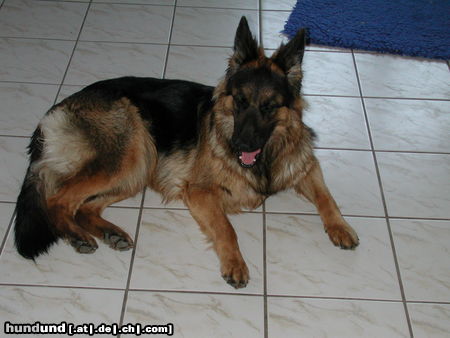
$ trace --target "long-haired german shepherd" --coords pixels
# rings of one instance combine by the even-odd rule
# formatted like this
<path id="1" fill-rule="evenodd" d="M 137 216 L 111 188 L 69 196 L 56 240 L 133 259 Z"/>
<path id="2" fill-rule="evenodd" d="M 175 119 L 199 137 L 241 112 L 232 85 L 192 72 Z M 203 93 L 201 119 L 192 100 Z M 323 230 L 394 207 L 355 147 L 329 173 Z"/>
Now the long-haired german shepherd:
<path id="1" fill-rule="evenodd" d="M 358 245 L 358 238 L 354 230 L 347 224 L 324 183 L 321 170 L 312 148 L 313 131 L 302 123 L 303 102 L 300 96 L 302 74 L 301 65 L 305 44 L 305 31 L 301 30 L 288 44 L 282 45 L 269 59 L 258 45 L 243 16 L 236 32 L 234 49 L 224 78 L 215 88 L 187 81 L 129 77 L 100 81 L 85 88 L 52 107 L 44 116 L 33 135 L 29 146 L 30 164 L 16 205 L 15 242 L 18 252 L 30 260 L 45 252 L 59 238 L 63 238 L 81 253 L 92 253 L 98 247 L 93 235 L 118 250 L 133 248 L 133 239 L 119 227 L 101 218 L 101 213 L 108 205 L 131 196 L 148 186 L 161 194 L 165 201 L 182 199 L 214 247 L 220 260 L 222 277 L 235 288 L 245 287 L 249 279 L 248 269 L 240 252 L 236 235 L 226 215 L 238 212 L 243 208 L 257 208 L 268 196 L 291 187 L 316 205 L 331 241 L 342 248 L 349 249 Z"/>

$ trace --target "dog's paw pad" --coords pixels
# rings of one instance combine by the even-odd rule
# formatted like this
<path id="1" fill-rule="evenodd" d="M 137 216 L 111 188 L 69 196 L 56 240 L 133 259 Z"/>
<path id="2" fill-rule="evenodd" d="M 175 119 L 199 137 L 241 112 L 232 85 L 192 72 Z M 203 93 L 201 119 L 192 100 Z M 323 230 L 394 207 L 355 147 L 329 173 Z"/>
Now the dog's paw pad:
<path id="1" fill-rule="evenodd" d="M 359 239 L 355 231 L 349 226 L 344 226 L 338 225 L 340 226 L 333 226 L 327 227 L 326 231 L 330 239 L 335 246 L 338 246 L 343 249 L 352 249 L 356 248 L 359 244 Z"/>
<path id="2" fill-rule="evenodd" d="M 109 233 L 105 233 L 104 236 L 104 241 L 112 248 L 116 250 L 123 251 L 129 250 L 129 249 L 133 248 L 134 245 L 132 239 L 127 236 L 121 234 L 113 233 L 115 234 Z"/>
<path id="3" fill-rule="evenodd" d="M 225 281 L 232 286 L 237 289 L 246 287 L 248 283 L 249 279 L 249 272 L 245 262 L 242 261 L 242 263 L 229 264 L 229 265 L 222 268 L 222 276 Z"/>
<path id="4" fill-rule="evenodd" d="M 248 279 L 246 280 L 235 280 L 232 276 L 222 275 L 223 279 L 230 285 L 237 289 L 246 287 L 248 283 Z"/>
<path id="5" fill-rule="evenodd" d="M 70 243 L 78 253 L 87 254 L 89 254 L 95 252 L 98 247 L 98 246 L 95 242 L 90 242 L 83 240 L 75 239 L 77 240 L 74 240 L 70 241 Z"/>

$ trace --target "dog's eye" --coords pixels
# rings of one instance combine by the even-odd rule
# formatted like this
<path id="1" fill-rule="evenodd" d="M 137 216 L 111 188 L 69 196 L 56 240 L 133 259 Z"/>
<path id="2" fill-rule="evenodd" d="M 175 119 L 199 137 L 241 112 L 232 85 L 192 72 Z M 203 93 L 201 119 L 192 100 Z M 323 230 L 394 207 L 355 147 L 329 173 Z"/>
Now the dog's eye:
<path id="1" fill-rule="evenodd" d="M 264 114 L 269 114 L 277 110 L 280 106 L 276 104 L 265 104 L 267 105 L 263 105 L 260 107 L 260 111 Z"/>
<path id="2" fill-rule="evenodd" d="M 249 104 L 246 97 L 242 95 L 238 95 L 234 97 L 234 100 L 239 108 L 244 109 L 248 108 Z"/>

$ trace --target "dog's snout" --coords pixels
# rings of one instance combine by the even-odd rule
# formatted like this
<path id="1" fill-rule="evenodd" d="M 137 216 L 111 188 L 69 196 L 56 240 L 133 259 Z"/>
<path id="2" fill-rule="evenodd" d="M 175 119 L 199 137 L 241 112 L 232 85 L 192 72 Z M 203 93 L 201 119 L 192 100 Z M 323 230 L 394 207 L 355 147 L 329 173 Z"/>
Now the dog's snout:
<path id="1" fill-rule="evenodd" d="M 259 148 L 257 144 L 253 144 L 252 140 L 250 139 L 241 139 L 240 137 L 236 137 L 238 138 L 232 139 L 232 145 L 235 150 L 236 151 L 240 151 L 249 152 L 254 151 L 254 150 Z"/>

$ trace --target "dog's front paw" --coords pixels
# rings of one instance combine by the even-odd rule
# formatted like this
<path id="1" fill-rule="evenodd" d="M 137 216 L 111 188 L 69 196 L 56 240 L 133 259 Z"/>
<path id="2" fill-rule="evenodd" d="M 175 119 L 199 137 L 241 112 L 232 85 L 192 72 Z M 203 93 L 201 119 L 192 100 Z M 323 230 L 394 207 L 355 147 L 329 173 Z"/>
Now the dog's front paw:
<path id="1" fill-rule="evenodd" d="M 95 252 L 98 247 L 98 246 L 96 242 L 93 238 L 89 238 L 83 239 L 74 238 L 69 240 L 69 242 L 74 248 L 78 253 L 87 254 L 89 254 Z"/>
<path id="2" fill-rule="evenodd" d="M 112 233 L 110 232 L 105 232 L 104 235 L 104 242 L 110 246 L 111 248 L 116 250 L 123 251 L 131 249 L 134 245 L 133 241 L 129 235 L 124 232 L 119 233 L 119 232 Z"/>
<path id="3" fill-rule="evenodd" d="M 222 276 L 226 282 L 232 286 L 237 289 L 242 288 L 246 286 L 249 280 L 249 271 L 245 262 L 242 258 L 240 259 L 230 259 L 223 263 L 221 269 Z"/>
<path id="4" fill-rule="evenodd" d="M 334 245 L 339 246 L 343 249 L 354 249 L 359 243 L 359 239 L 356 233 L 353 228 L 349 225 L 345 223 L 341 224 L 331 225 L 325 227 L 325 231 L 327 232 L 330 239 Z"/>

